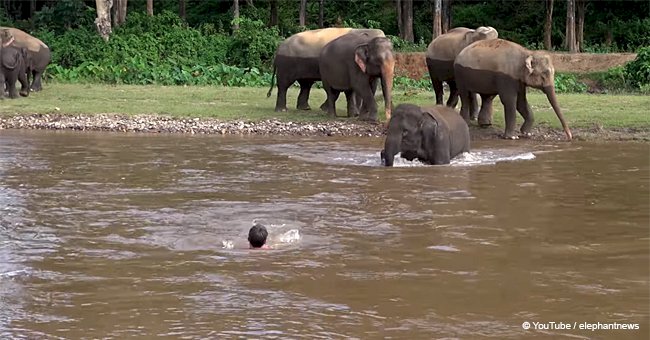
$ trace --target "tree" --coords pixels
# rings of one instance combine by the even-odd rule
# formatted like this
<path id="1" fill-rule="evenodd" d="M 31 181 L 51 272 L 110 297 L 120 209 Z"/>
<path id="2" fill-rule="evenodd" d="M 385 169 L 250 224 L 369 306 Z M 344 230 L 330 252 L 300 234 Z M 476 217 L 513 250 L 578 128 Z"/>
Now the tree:
<path id="1" fill-rule="evenodd" d="M 153 16 L 153 0 L 147 0 L 146 3 L 146 7 L 147 15 L 149 16 Z"/>
<path id="2" fill-rule="evenodd" d="M 434 0 L 433 7 L 433 21 L 432 38 L 434 39 L 442 34 L 442 5 L 441 0 Z"/>
<path id="3" fill-rule="evenodd" d="M 118 26 L 125 22 L 127 13 L 127 1 L 129 0 L 113 0 L 114 7 L 115 13 L 114 22 L 115 26 Z"/>
<path id="4" fill-rule="evenodd" d="M 544 27 L 544 39 L 543 37 L 544 45 L 545 50 L 552 50 L 552 42 L 551 38 L 552 34 L 552 16 L 554 0 L 545 0 L 546 13 Z"/>
<path id="5" fill-rule="evenodd" d="M 451 4 L 452 0 L 442 0 L 442 24 L 441 22 L 442 29 L 442 33 L 447 33 L 447 32 L 451 27 Z"/>
<path id="6" fill-rule="evenodd" d="M 323 28 L 324 26 L 324 0 L 319 0 L 319 17 L 318 22 L 319 28 Z"/>
<path id="7" fill-rule="evenodd" d="M 239 0 L 233 0 L 234 4 L 233 5 L 233 25 L 232 27 L 233 31 L 237 31 L 239 28 L 239 22 L 238 24 L 239 18 Z"/>
<path id="8" fill-rule="evenodd" d="M 278 25 L 278 0 L 271 0 L 269 1 L 270 7 L 270 14 L 269 27 L 276 26 Z"/>
<path id="9" fill-rule="evenodd" d="M 96 4 L 97 18 L 95 19 L 95 23 L 99 34 L 105 41 L 109 41 L 109 37 L 112 32 L 111 25 L 111 14 L 110 12 L 113 5 L 113 0 L 96 0 Z"/>
<path id="10" fill-rule="evenodd" d="M 402 28 L 401 32 L 403 33 L 403 39 L 409 42 L 414 42 L 413 23 L 413 0 L 401 0 L 401 4 L 402 6 L 401 10 L 402 18 Z"/>
<path id="11" fill-rule="evenodd" d="M 583 41 L 584 43 L 584 24 L 585 16 L 586 0 L 576 0 L 576 8 L 577 12 L 576 23 L 576 31 L 575 35 L 577 51 L 584 51 Z"/>
<path id="12" fill-rule="evenodd" d="M 566 21 L 565 42 L 566 46 L 571 54 L 577 52 L 576 40 L 575 35 L 575 0 L 567 0 L 567 17 Z"/>
<path id="13" fill-rule="evenodd" d="M 306 26 L 306 10 L 307 0 L 300 0 L 299 17 L 299 25 L 302 26 Z"/>
<path id="14" fill-rule="evenodd" d="M 184 0 L 179 0 L 179 17 L 186 19 L 186 1 Z"/>
<path id="15" fill-rule="evenodd" d="M 402 7 L 401 0 L 396 0 L 397 22 L 398 20 L 398 36 L 403 39 L 404 37 L 403 26 L 403 22 Z"/>

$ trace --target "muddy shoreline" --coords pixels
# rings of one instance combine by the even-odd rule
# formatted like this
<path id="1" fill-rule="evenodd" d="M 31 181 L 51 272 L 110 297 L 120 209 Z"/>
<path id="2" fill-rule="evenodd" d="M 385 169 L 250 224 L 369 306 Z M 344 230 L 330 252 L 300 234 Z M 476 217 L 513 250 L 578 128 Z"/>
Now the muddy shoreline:
<path id="1" fill-rule="evenodd" d="M 0 129 L 28 129 L 120 132 L 143 133 L 177 133 L 231 135 L 269 135 L 292 136 L 340 136 L 381 137 L 385 136 L 385 128 L 381 125 L 349 120 L 309 122 L 294 122 L 271 119 L 258 121 L 235 120 L 227 121 L 209 118 L 186 118 L 155 115 L 122 115 L 118 114 L 74 115 L 60 114 L 25 114 L 0 117 Z M 572 128 L 574 140 L 598 140 L 650 142 L 650 128 L 627 128 L 605 129 L 598 126 L 588 128 Z M 532 140 L 547 141 L 562 141 L 566 138 L 562 130 L 541 125 L 537 125 L 533 130 Z M 501 127 L 478 128 L 472 124 L 470 131 L 473 140 L 499 139 L 502 132 Z"/>

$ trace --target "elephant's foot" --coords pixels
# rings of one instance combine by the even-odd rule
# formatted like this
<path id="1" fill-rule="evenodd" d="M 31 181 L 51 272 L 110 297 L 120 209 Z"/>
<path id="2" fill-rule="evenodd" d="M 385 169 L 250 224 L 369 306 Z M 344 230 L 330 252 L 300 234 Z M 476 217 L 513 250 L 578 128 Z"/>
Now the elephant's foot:
<path id="1" fill-rule="evenodd" d="M 24 97 L 28 97 L 29 96 L 29 92 L 24 91 L 20 91 L 22 92 L 19 92 L 20 96 Z"/>
<path id="2" fill-rule="evenodd" d="M 502 137 L 503 139 L 518 140 L 519 138 L 519 136 L 515 134 L 510 132 L 511 133 L 506 132 Z"/>
<path id="3" fill-rule="evenodd" d="M 522 136 L 520 137 L 526 138 L 530 138 L 534 135 L 529 131 L 522 131 L 520 135 Z"/>
<path id="4" fill-rule="evenodd" d="M 325 112 L 329 111 L 328 110 L 328 108 L 327 101 L 325 102 L 320 105 L 320 109 Z"/>
<path id="5" fill-rule="evenodd" d="M 275 112 L 286 112 L 289 110 L 286 107 L 282 108 L 280 108 L 276 107 L 275 110 Z"/>
<path id="6" fill-rule="evenodd" d="M 300 110 L 307 110 L 305 111 L 311 110 L 311 107 L 307 104 L 303 105 L 301 105 L 297 106 L 297 109 Z"/>

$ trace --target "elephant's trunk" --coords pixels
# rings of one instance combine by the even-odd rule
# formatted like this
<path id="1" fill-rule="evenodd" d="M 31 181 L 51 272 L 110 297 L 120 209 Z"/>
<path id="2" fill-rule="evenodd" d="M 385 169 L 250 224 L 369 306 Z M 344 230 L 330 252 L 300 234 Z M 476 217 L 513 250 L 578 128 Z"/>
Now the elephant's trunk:
<path id="1" fill-rule="evenodd" d="M 388 124 L 390 120 L 392 113 L 392 93 L 394 73 L 395 61 L 394 57 L 391 54 L 390 58 L 385 61 L 382 66 L 382 74 L 381 79 L 382 91 L 384 99 L 385 104 L 385 108 L 386 124 Z"/>
<path id="2" fill-rule="evenodd" d="M 553 86 L 546 86 L 543 90 L 544 94 L 545 93 L 557 116 L 560 121 L 568 140 L 572 140 L 572 134 L 567 124 L 566 123 L 557 101 L 556 94 Z"/>
<path id="3" fill-rule="evenodd" d="M 394 121 L 392 122 L 388 122 L 388 128 L 387 135 L 385 140 L 384 149 L 381 155 L 385 162 L 385 166 L 393 166 L 394 160 L 395 155 L 400 152 L 401 145 L 402 141 L 402 131 L 400 125 L 398 121 Z"/>

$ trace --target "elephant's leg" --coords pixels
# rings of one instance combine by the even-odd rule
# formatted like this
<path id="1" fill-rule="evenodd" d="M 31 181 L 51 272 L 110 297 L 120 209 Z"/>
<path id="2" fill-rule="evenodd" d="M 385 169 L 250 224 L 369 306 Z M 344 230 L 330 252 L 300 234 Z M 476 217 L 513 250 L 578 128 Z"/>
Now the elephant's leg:
<path id="1" fill-rule="evenodd" d="M 21 89 L 19 93 L 21 96 L 26 97 L 28 96 L 30 91 L 29 88 L 29 83 L 27 75 L 27 74 L 28 73 L 20 71 L 18 75 L 18 79 L 21 85 Z"/>
<path id="2" fill-rule="evenodd" d="M 465 121 L 469 126 L 470 116 L 469 118 L 470 107 L 471 95 L 472 95 L 468 90 L 464 89 L 459 89 L 459 95 L 461 102 L 460 115 Z"/>
<path id="3" fill-rule="evenodd" d="M 481 102 L 482 100 L 480 111 L 478 117 L 478 125 L 481 127 L 487 127 L 492 125 L 493 107 L 493 100 L 496 95 L 481 95 Z"/>
<path id="4" fill-rule="evenodd" d="M 336 111 L 336 106 L 335 104 L 339 96 L 340 92 L 340 91 L 333 89 L 324 81 L 323 82 L 323 86 L 326 92 L 327 96 L 327 108 L 326 112 L 331 116 L 335 117 L 337 116 Z"/>
<path id="5" fill-rule="evenodd" d="M 432 84 L 434 92 L 435 93 L 436 105 L 442 105 L 443 103 L 443 82 L 439 80 L 433 80 L 432 78 Z"/>
<path id="6" fill-rule="evenodd" d="M 293 81 L 278 76 L 277 83 L 277 97 L 276 101 L 275 112 L 284 112 L 288 111 L 286 103 L 286 97 L 288 89 L 291 85 Z"/>
<path id="7" fill-rule="evenodd" d="M 314 83 L 314 81 L 308 80 L 299 80 L 300 87 L 300 91 L 297 102 L 297 109 L 302 110 L 311 110 L 308 101 L 311 87 Z"/>
<path id="8" fill-rule="evenodd" d="M 36 71 L 38 70 L 34 70 L 32 71 L 33 75 L 33 81 L 31 85 L 31 89 L 33 92 L 37 92 L 42 90 L 42 86 L 41 82 L 42 76 L 42 72 Z"/>
<path id="9" fill-rule="evenodd" d="M 534 121 L 534 117 L 530 106 L 527 101 L 526 94 L 526 90 L 524 87 L 522 92 L 521 89 L 517 97 L 517 109 L 524 119 L 524 122 L 521 127 L 521 132 L 523 136 L 528 137 L 532 135 L 531 131 Z"/>
<path id="10" fill-rule="evenodd" d="M 363 120 L 367 120 L 376 122 L 378 120 L 377 113 L 377 105 L 373 94 L 371 90 L 370 82 L 358 81 L 354 86 L 354 91 L 360 96 L 363 101 L 363 105 L 362 109 L 365 110 L 367 109 L 368 114 L 367 118 L 362 118 Z"/>
<path id="11" fill-rule="evenodd" d="M 7 86 L 8 94 L 9 98 L 16 98 L 18 97 L 18 93 L 16 89 L 16 77 L 13 75 L 11 75 L 7 77 Z"/>
<path id="12" fill-rule="evenodd" d="M 0 69 L 0 84 L 1 84 L 8 89 L 8 85 L 6 83 L 6 79 L 4 73 L 2 69 Z M 1 92 L 0 90 L 0 99 L 4 99 L 5 95 L 5 91 L 4 88 Z"/>
<path id="13" fill-rule="evenodd" d="M 347 114 L 349 118 L 351 118 L 359 115 L 359 109 L 358 105 L 356 101 L 356 97 L 353 91 L 351 90 L 346 90 L 345 93 L 347 104 Z"/>
<path id="14" fill-rule="evenodd" d="M 459 98 L 459 94 L 457 86 L 455 80 L 454 80 L 447 81 L 448 86 L 449 84 L 450 92 L 449 97 L 446 103 L 446 106 L 450 107 L 455 108 L 458 102 Z"/>
<path id="15" fill-rule="evenodd" d="M 517 91 L 508 90 L 506 91 L 500 91 L 499 94 L 500 99 L 504 107 L 505 125 L 505 132 L 503 136 L 504 139 L 518 139 L 518 135 L 515 129 L 516 125 L 517 101 Z"/>

